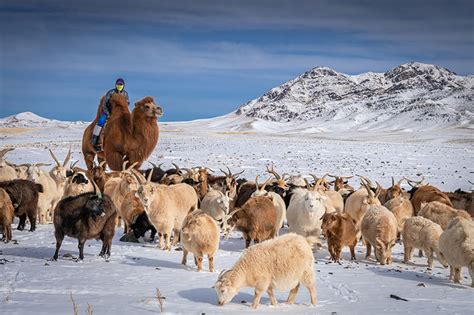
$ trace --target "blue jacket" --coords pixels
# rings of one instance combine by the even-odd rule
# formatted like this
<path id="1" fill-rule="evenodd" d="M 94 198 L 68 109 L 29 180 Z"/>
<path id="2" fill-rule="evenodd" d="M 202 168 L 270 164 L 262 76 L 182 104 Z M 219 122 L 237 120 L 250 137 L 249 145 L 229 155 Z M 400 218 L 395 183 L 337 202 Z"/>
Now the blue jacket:
<path id="1" fill-rule="evenodd" d="M 105 96 L 105 105 L 103 108 L 103 112 L 108 116 L 110 116 L 112 109 L 110 106 L 109 102 L 112 95 L 118 93 L 118 94 L 122 94 L 126 99 L 128 103 L 129 106 L 130 104 L 129 97 L 127 92 L 126 92 L 124 88 L 121 92 L 120 90 L 120 92 L 114 88 L 108 91 Z"/>

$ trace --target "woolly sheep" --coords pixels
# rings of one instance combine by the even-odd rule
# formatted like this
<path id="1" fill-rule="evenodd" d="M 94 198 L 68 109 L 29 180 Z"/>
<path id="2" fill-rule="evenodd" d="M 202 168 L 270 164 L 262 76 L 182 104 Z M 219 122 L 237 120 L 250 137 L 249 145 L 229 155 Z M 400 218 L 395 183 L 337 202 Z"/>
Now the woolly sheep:
<path id="1" fill-rule="evenodd" d="M 277 301 L 273 293 L 273 289 L 280 290 L 290 290 L 287 302 L 289 304 L 294 304 L 300 284 L 303 284 L 309 291 L 311 300 L 311 304 L 316 305 L 317 301 L 315 282 L 314 259 L 311 244 L 316 241 L 314 237 L 306 239 L 298 234 L 290 233 L 253 246 L 245 250 L 239 259 L 230 270 L 221 272 L 214 287 L 216 292 L 219 305 L 223 305 L 231 301 L 241 288 L 246 287 L 250 287 L 255 288 L 255 296 L 252 305 L 253 308 L 257 308 L 260 303 L 260 299 L 264 292 L 268 293 L 272 305 L 277 305 Z"/>
<path id="2" fill-rule="evenodd" d="M 180 237 L 183 248 L 182 264 L 186 266 L 187 255 L 189 251 L 194 255 L 194 259 L 196 263 L 198 272 L 202 270 L 202 263 L 204 254 L 208 256 L 210 273 L 214 271 L 214 256 L 217 251 L 219 246 L 220 230 L 216 222 L 211 216 L 204 212 L 199 210 L 197 210 L 187 215 L 183 222 Z"/>
<path id="3" fill-rule="evenodd" d="M 453 279 L 455 283 L 459 283 L 461 278 L 461 268 L 467 266 L 471 277 L 471 287 L 474 287 L 474 222 L 460 217 L 457 217 L 450 222 L 447 227 L 441 235 L 439 239 L 439 247 L 441 255 L 447 261 L 450 266 L 450 280 Z"/>
<path id="4" fill-rule="evenodd" d="M 411 258 L 412 252 L 415 247 L 424 251 L 428 259 L 428 267 L 433 268 L 433 253 L 436 253 L 439 261 L 444 267 L 448 266 L 445 260 L 441 256 L 439 252 L 438 240 L 443 231 L 439 225 L 425 218 L 417 216 L 419 217 L 411 217 L 405 220 L 402 234 L 404 249 L 404 262 L 408 263 Z"/>
<path id="5" fill-rule="evenodd" d="M 456 209 L 445 204 L 437 201 L 427 203 L 421 202 L 421 209 L 417 215 L 427 218 L 434 222 L 439 224 L 443 230 L 446 228 L 450 221 L 456 217 L 463 217 L 470 220 L 471 216 L 465 211 Z"/>

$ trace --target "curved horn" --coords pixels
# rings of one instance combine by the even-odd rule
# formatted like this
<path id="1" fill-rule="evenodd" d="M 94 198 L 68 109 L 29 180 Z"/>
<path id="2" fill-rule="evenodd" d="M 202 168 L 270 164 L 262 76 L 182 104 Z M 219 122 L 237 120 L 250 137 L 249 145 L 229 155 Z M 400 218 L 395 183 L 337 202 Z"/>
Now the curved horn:
<path id="1" fill-rule="evenodd" d="M 256 190 L 259 191 L 259 187 L 258 182 L 259 175 L 257 175 L 255 179 L 255 182 Z"/>
<path id="2" fill-rule="evenodd" d="M 228 177 L 232 177 L 232 173 L 229 167 L 227 165 L 226 167 L 229 173 Z"/>
<path id="3" fill-rule="evenodd" d="M 51 149 L 49 149 L 50 154 L 56 163 L 58 167 L 59 166 L 60 167 L 61 165 L 59 161 Z"/>
<path id="4" fill-rule="evenodd" d="M 306 178 L 304 178 L 304 180 L 306 184 L 306 188 L 309 190 L 311 190 L 310 184 Z"/>
<path id="5" fill-rule="evenodd" d="M 353 177 L 353 175 L 349 176 L 340 176 L 340 178 L 345 179 L 349 179 Z"/>
<path id="6" fill-rule="evenodd" d="M 242 170 L 242 171 L 231 175 L 231 177 L 235 179 L 240 175 L 246 171 L 244 170 Z"/>
<path id="7" fill-rule="evenodd" d="M 229 175 L 228 173 L 221 169 L 218 169 L 223 173 L 224 173 L 226 177 L 230 177 L 230 173 Z"/>
<path id="8" fill-rule="evenodd" d="M 71 169 L 73 169 L 79 162 L 79 160 L 78 160 L 73 163 L 71 163 L 70 168 Z"/>
<path id="9" fill-rule="evenodd" d="M 92 183 L 94 188 L 94 192 L 100 200 L 101 198 L 102 200 L 102 194 L 98 186 L 92 178 L 90 178 L 90 179 Z"/>
<path id="10" fill-rule="evenodd" d="M 126 169 L 126 171 L 129 171 L 135 167 L 139 162 L 137 162 L 139 161 L 135 162 Z"/>
<path id="11" fill-rule="evenodd" d="M 105 159 L 104 161 L 103 161 L 99 163 L 99 167 L 102 167 L 103 168 L 106 163 Z"/>
<path id="12" fill-rule="evenodd" d="M 269 173 L 274 175 L 277 180 L 281 179 L 281 176 L 274 170 L 274 166 L 273 163 L 270 170 L 270 168 L 267 164 L 266 169 L 266 171 Z"/>
<path id="13" fill-rule="evenodd" d="M 392 181 L 392 187 L 395 186 L 395 181 L 393 176 L 391 177 Z"/>
<path id="14" fill-rule="evenodd" d="M 153 168 L 157 168 L 157 165 L 150 161 L 147 162 L 151 164 Z"/>
<path id="15" fill-rule="evenodd" d="M 70 146 L 66 157 L 62 166 L 65 167 L 69 162 L 71 158 L 71 146 Z"/>
<path id="16" fill-rule="evenodd" d="M 146 180 L 146 184 L 149 184 L 151 182 L 151 178 L 153 173 L 153 169 L 151 169 L 148 176 Z"/>
<path id="17" fill-rule="evenodd" d="M 132 169 L 131 172 L 131 174 L 137 178 L 137 179 L 139 183 L 139 184 L 143 184 L 146 183 L 147 179 L 137 170 L 136 169 Z M 150 170 L 150 174 L 152 171 L 153 170 Z"/>
<path id="18" fill-rule="evenodd" d="M 0 151 L 0 159 L 4 157 L 5 154 L 15 149 L 16 148 L 6 148 L 1 150 Z"/>
<path id="19" fill-rule="evenodd" d="M 122 171 L 125 171 L 126 169 L 126 167 L 129 162 L 128 160 L 125 160 L 122 165 Z"/>
<path id="20" fill-rule="evenodd" d="M 263 187 L 259 190 L 264 191 L 265 189 L 265 188 L 267 185 L 272 179 L 270 176 L 264 183 L 262 186 Z"/>
<path id="21" fill-rule="evenodd" d="M 171 163 L 175 168 L 177 171 L 180 171 L 180 167 L 176 164 L 175 163 Z"/>
<path id="22" fill-rule="evenodd" d="M 374 197 L 377 198 L 378 198 L 382 190 L 382 186 L 376 181 L 376 183 L 377 187 L 376 192 Z"/>

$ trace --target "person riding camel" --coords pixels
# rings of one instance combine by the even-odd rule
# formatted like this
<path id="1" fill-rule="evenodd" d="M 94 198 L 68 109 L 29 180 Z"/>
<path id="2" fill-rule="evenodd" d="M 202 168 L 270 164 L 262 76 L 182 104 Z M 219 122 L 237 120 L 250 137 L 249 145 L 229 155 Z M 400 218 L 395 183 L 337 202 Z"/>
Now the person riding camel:
<path id="1" fill-rule="evenodd" d="M 90 141 L 90 144 L 94 146 L 95 150 L 98 152 L 102 152 L 102 147 L 100 141 L 100 135 L 103 127 L 107 121 L 111 114 L 112 110 L 109 102 L 112 95 L 116 94 L 120 94 L 124 96 L 130 105 L 128 94 L 124 88 L 125 83 L 123 78 L 118 78 L 115 84 L 115 88 L 108 91 L 105 96 L 105 100 L 101 115 L 100 116 L 97 123 L 94 128 L 92 134 Z"/>

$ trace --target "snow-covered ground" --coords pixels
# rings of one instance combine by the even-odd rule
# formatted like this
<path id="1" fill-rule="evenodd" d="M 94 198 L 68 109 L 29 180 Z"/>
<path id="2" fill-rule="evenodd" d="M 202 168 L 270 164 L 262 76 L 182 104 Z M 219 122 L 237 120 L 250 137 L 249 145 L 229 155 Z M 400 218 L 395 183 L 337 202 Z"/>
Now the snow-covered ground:
<path id="1" fill-rule="evenodd" d="M 255 312 L 249 306 L 253 296 L 252 288 L 243 289 L 227 306 L 217 306 L 215 293 L 212 287 L 220 271 L 233 265 L 243 251 L 245 241 L 235 232 L 228 241 L 222 240 L 215 260 L 216 272 L 197 273 L 190 256 L 186 267 L 180 264 L 182 251 L 163 252 L 150 243 L 133 244 L 120 242 L 121 228 L 117 229 L 112 248 L 112 255 L 107 262 L 98 256 L 101 244 L 93 240 L 86 242 L 84 262 L 75 262 L 72 258 L 78 256 L 77 241 L 67 237 L 63 243 L 59 260 L 55 262 L 49 261 L 54 252 L 55 242 L 53 225 L 42 225 L 34 233 L 13 231 L 14 243 L 0 244 L 0 314 L 59 314 L 72 313 L 71 292 L 79 308 L 79 313 L 84 314 L 88 303 L 92 306 L 96 314 L 112 314 L 161 312 L 155 291 L 158 287 L 164 297 L 164 312 L 190 314 L 209 314 Z M 373 133 L 308 135 L 304 136 L 230 132 L 207 130 L 204 123 L 163 123 L 159 143 L 150 161 L 165 163 L 164 168 L 174 162 L 181 166 L 205 165 L 217 170 L 228 166 L 234 171 L 246 170 L 242 176 L 252 179 L 258 174 L 264 175 L 265 166 L 274 163 L 277 171 L 282 172 L 321 175 L 326 172 L 344 175 L 359 174 L 368 176 L 386 186 L 391 182 L 391 176 L 417 178 L 417 174 L 423 174 L 427 181 L 447 191 L 459 188 L 469 190 L 474 179 L 473 134 L 460 131 L 419 134 L 415 133 Z M 262 313 L 333 314 L 427 313 L 450 314 L 471 314 L 474 307 L 474 289 L 469 288 L 470 280 L 467 270 L 463 270 L 462 285 L 454 284 L 448 280 L 449 271 L 436 262 L 433 270 L 427 270 L 425 258 L 414 257 L 413 264 L 403 264 L 403 247 L 397 244 L 393 250 L 394 265 L 381 267 L 373 259 L 365 260 L 365 248 L 360 245 L 357 249 L 357 263 L 347 261 L 349 254 L 346 248 L 343 254 L 344 261 L 341 265 L 328 262 L 328 253 L 325 248 L 316 253 L 318 307 L 309 307 L 309 295 L 305 288 L 300 288 L 295 306 L 284 305 L 288 292 L 277 292 L 278 307 L 269 306 L 269 298 L 265 296 L 258 311 Z M 80 148 L 83 125 L 73 124 L 28 130 L 23 129 L 12 132 L 0 132 L 0 147 L 15 146 L 15 150 L 7 154 L 6 159 L 14 163 L 35 162 L 53 162 L 46 149 L 52 148 L 61 160 L 71 144 L 74 158 L 84 166 Z M 391 294 L 407 299 L 403 301 L 390 298 Z M 357 185 L 355 178 L 350 183 Z M 207 271 L 207 259 L 204 264 Z"/>

